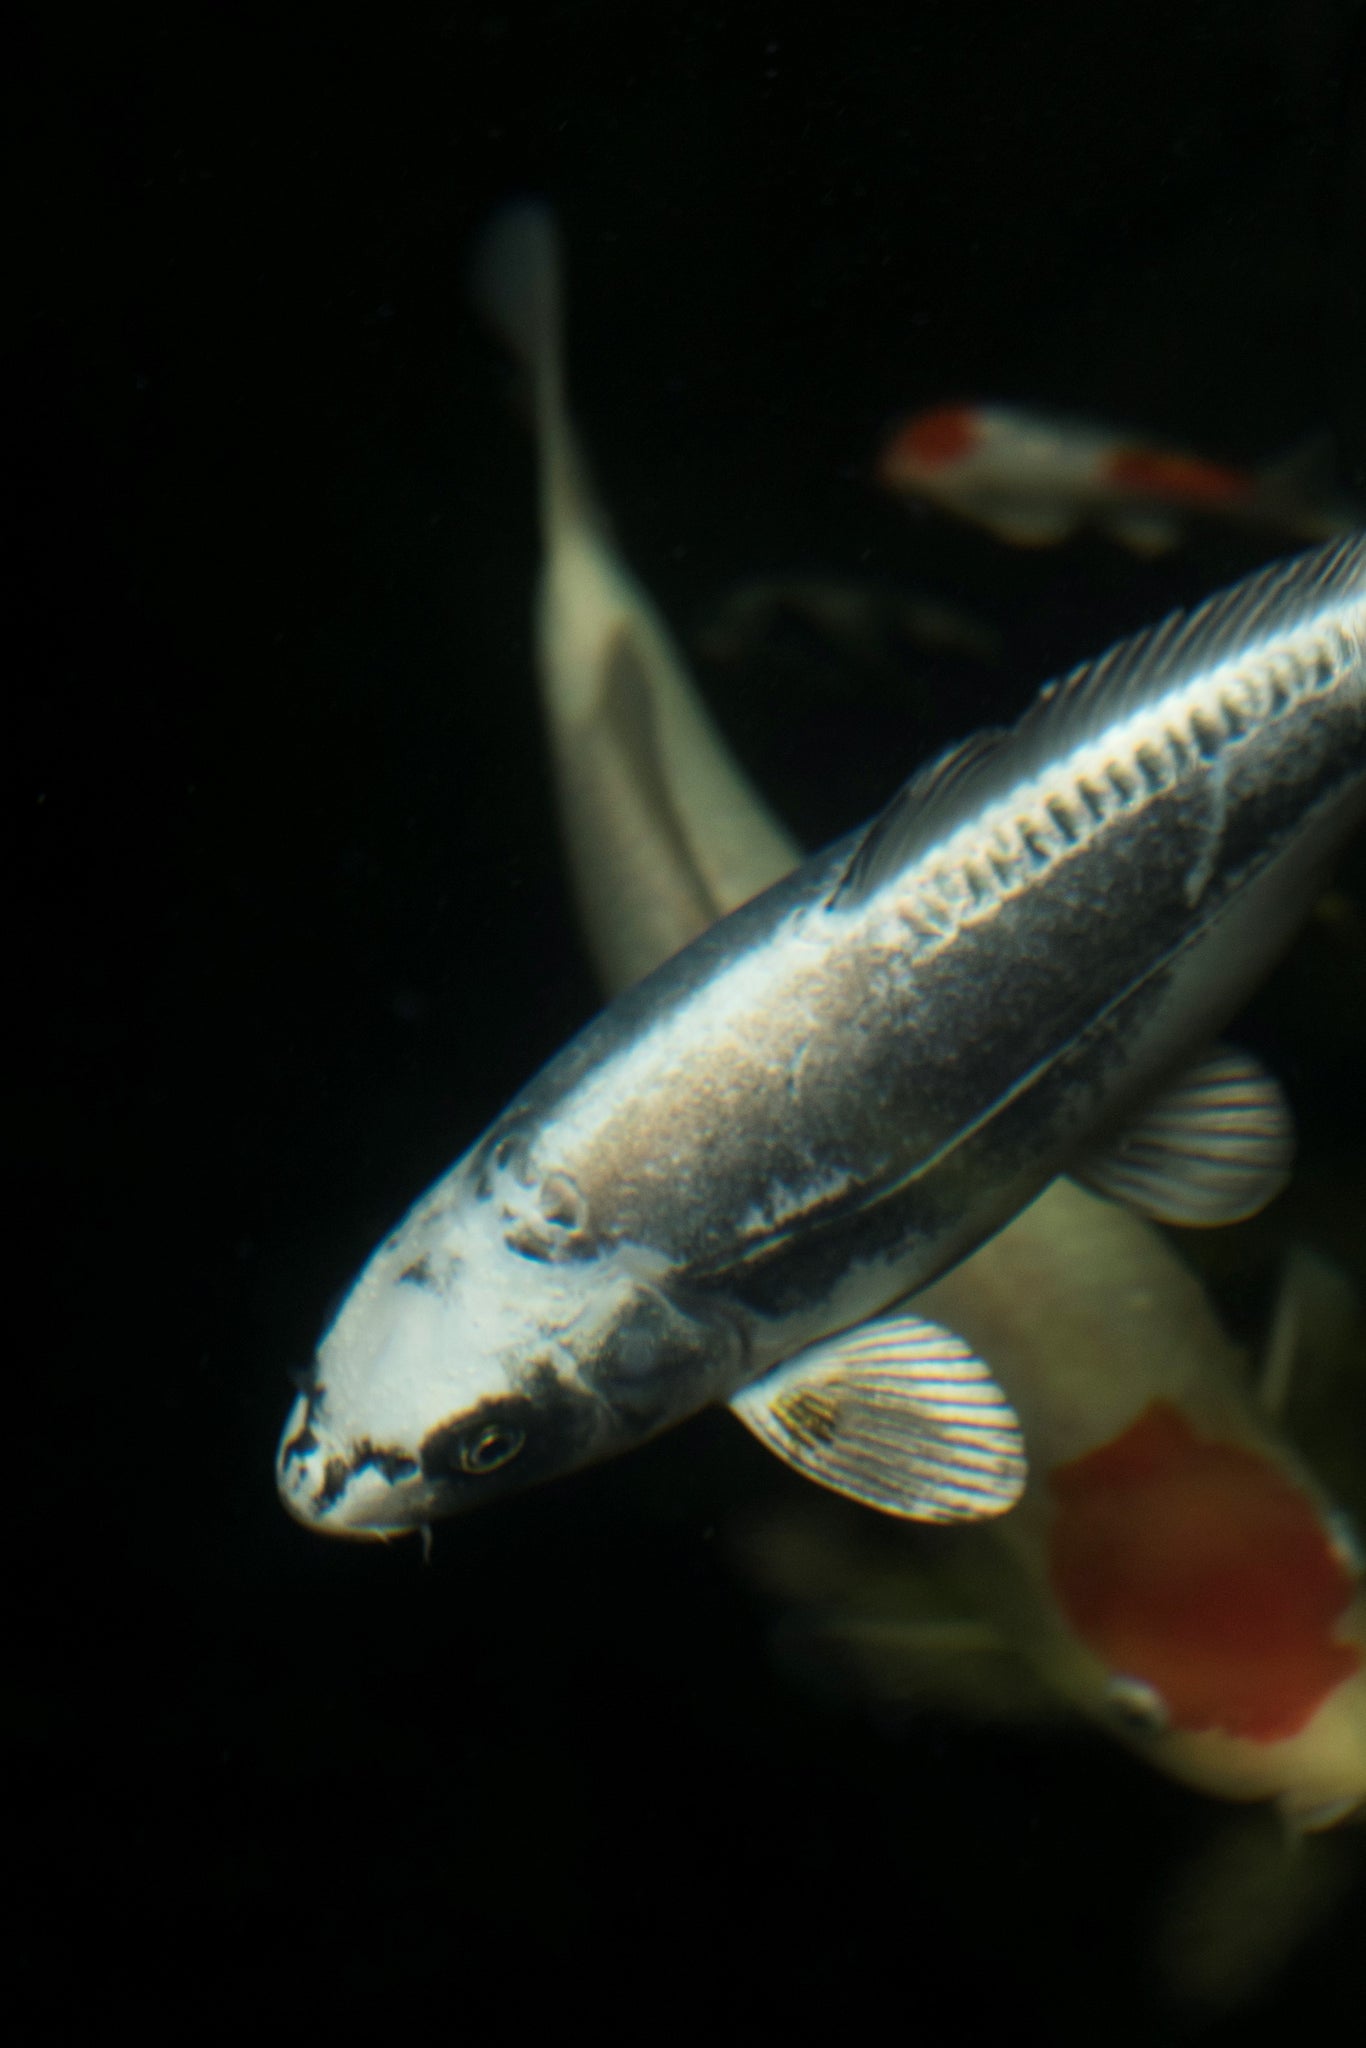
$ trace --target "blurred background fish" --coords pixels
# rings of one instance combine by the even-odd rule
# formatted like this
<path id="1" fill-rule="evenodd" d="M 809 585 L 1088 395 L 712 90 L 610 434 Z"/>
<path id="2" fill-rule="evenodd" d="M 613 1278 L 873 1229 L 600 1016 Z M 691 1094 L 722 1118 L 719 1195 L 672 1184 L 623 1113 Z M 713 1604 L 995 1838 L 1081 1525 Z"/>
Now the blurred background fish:
<path id="1" fill-rule="evenodd" d="M 1065 541 L 1084 528 L 1095 528 L 1140 555 L 1160 554 L 1178 545 L 1191 521 L 1200 517 L 1250 526 L 1287 540 L 1321 541 L 1361 523 L 1362 509 L 1349 504 L 1335 488 L 1331 446 L 1319 439 L 1305 442 L 1262 469 L 1229 464 L 1139 434 L 1021 408 L 984 404 L 951 404 L 923 410 L 898 425 L 879 453 L 877 480 L 907 499 L 926 501 L 1018 547 L 1045 547 Z"/>
<path id="2" fill-rule="evenodd" d="M 1228 1339 L 1201 1285 L 1159 1231 L 1063 1181 L 955 1274 L 927 1291 L 929 1309 L 983 1348 L 1025 1422 L 1031 1474 L 1024 1501 L 1000 1526 L 999 1542 L 937 1551 L 934 1567 L 955 1582 L 973 1649 L 1023 1657 L 1052 1692 L 1184 1783 L 1231 1800 L 1271 1799 L 1294 1831 L 1332 1827 L 1366 1799 L 1366 1614 L 1359 1557 L 1342 1520 L 1250 1386 L 1246 1361 Z M 942 1602 L 923 1614 L 925 1550 L 884 1544 L 858 1520 L 794 1518 L 751 1533 L 746 1556 L 763 1581 L 803 1611 L 786 1632 L 787 1647 L 870 1699 L 908 1701 L 936 1683 L 925 1667 L 943 1657 Z"/>
<path id="3" fill-rule="evenodd" d="M 475 251 L 470 279 L 475 303 L 527 376 L 538 449 L 543 560 L 536 600 L 537 663 L 566 841 L 583 852 L 570 864 L 580 919 L 603 984 L 612 991 L 637 980 L 731 907 L 773 882 L 795 864 L 796 850 L 729 753 L 692 683 L 669 629 L 615 546 L 571 422 L 564 396 L 562 274 L 557 226 L 548 207 L 532 200 L 511 203 L 488 222 Z"/>
<path id="4" fill-rule="evenodd" d="M 903 590 L 866 579 L 815 576 L 762 578 L 742 583 L 710 609 L 694 639 L 700 655 L 724 665 L 746 662 L 761 654 L 771 658 L 774 643 L 782 633 L 802 632 L 837 650 L 846 664 L 853 660 L 905 684 L 909 665 L 919 656 L 944 653 L 976 662 L 993 662 L 1001 656 L 1001 637 L 993 627 L 956 604 L 922 591 Z"/>

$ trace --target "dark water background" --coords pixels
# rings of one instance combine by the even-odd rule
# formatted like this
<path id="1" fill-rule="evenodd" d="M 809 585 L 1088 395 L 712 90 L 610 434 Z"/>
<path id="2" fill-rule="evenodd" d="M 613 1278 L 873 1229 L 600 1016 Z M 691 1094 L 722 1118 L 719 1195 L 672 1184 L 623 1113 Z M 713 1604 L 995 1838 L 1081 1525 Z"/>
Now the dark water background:
<path id="1" fill-rule="evenodd" d="M 868 814 L 936 744 L 1019 708 L 1043 675 L 1254 565 L 1266 549 L 1214 531 L 1157 566 L 1095 541 L 1033 557 L 879 499 L 865 471 L 890 417 L 944 397 L 998 396 L 1129 421 L 1241 460 L 1331 429 L 1346 479 L 1366 490 L 1366 35 L 1358 8 L 1315 0 L 1151 0 L 1139 7 L 576 5 L 42 11 L 8 32 L 12 300 L 3 335 L 15 434 L 5 769 L 14 897 L 4 1149 L 18 1257 L 11 1284 L 7 1739 L 21 1946 L 53 2017 L 175 2017 L 484 2041 L 587 2023 L 603 2035 L 783 2038 L 801 2024 L 852 2039 L 891 2012 L 905 2041 L 1273 2041 L 1295 2028 L 1360 2024 L 1366 1856 L 1343 1909 L 1248 2012 L 1205 2020 L 1172 2010 L 1151 1968 L 1151 1922 L 1164 1888 L 1220 1815 L 1088 1734 L 984 1734 L 932 1716 L 895 1738 L 793 1692 L 769 1667 L 765 1611 L 727 1562 L 729 1518 L 790 1482 L 723 1417 L 704 1418 L 633 1458 L 438 1532 L 434 1555 L 326 1544 L 291 1526 L 275 1502 L 271 1462 L 288 1389 L 332 1298 L 385 1227 L 594 1007 L 563 891 L 529 668 L 532 478 L 504 367 L 465 309 L 462 258 L 476 224 L 511 190 L 549 193 L 567 232 L 576 406 L 628 555 L 685 637 L 742 577 L 814 571 L 922 582 L 998 626 L 1009 650 L 998 668 L 933 662 L 904 684 L 800 646 L 702 676 L 735 747 L 792 825 L 813 842 Z M 1320 932 L 1280 972 L 1247 1027 L 1285 1073 L 1306 1131 L 1296 1227 L 1360 1263 L 1363 963 Z M 1225 1255 L 1230 1313 L 1255 1328 L 1279 1223 Z"/>

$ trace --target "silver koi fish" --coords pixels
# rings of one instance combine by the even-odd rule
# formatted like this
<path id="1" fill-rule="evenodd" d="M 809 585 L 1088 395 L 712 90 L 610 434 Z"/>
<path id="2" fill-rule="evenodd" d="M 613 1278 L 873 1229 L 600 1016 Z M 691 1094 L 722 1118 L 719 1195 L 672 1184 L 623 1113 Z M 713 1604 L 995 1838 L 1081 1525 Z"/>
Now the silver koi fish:
<path id="1" fill-rule="evenodd" d="M 1237 1005 L 1289 934 L 1361 805 L 1366 742 L 1366 543 L 1354 541 L 1269 571 L 1049 687 L 1013 733 L 981 735 L 915 778 L 881 817 L 727 918 L 615 1003 L 537 1077 L 370 1260 L 328 1332 L 282 1439 L 278 1477 L 287 1506 L 308 1525 L 348 1535 L 388 1535 L 621 1449 L 719 1400 L 807 1476 L 892 1512 L 941 1519 L 997 1512 L 1018 1497 L 1022 1476 L 1016 1425 L 1003 1396 L 962 1340 L 908 1312 L 880 1313 L 967 1254 L 1065 1166 L 1152 1215 L 1214 1221 L 1251 1212 L 1282 1183 L 1289 1141 L 1278 1091 L 1249 1061 L 1222 1055 L 1155 1094 Z"/>

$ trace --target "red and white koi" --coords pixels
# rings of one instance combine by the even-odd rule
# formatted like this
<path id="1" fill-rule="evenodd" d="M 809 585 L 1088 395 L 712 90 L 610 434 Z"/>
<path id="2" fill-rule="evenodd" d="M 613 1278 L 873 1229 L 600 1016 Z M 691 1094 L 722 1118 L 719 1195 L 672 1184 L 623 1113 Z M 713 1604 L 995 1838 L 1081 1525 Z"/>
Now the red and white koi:
<path id="1" fill-rule="evenodd" d="M 1342 1521 L 1252 1390 L 1243 1359 L 1221 1330 L 1205 1293 L 1166 1241 L 1082 1189 L 1060 1183 L 972 1262 L 928 1292 L 924 1307 L 981 1348 L 1007 1387 L 1024 1426 L 1032 1474 L 1022 1503 L 1000 1528 L 992 1569 L 981 1578 L 991 1618 L 1057 1692 L 1190 1785 L 1230 1799 L 1273 1799 L 1297 1829 L 1328 1827 L 1366 1801 L 1366 1604 L 1361 1561 Z"/>
<path id="2" fill-rule="evenodd" d="M 1347 1527 L 1252 1387 L 1245 1360 L 1224 1332 L 1204 1290 L 1167 1240 L 1125 1210 L 1061 1179 L 987 1245 L 915 1302 L 979 1349 L 1006 1388 L 1024 1427 L 1030 1477 L 1020 1504 L 989 1531 L 966 1531 L 932 1558 L 868 1518 L 793 1511 L 750 1531 L 743 1553 L 761 1581 L 793 1605 L 787 1640 L 871 1700 L 927 1699 L 1008 1718 L 1049 1698 L 1080 1711 L 1168 1774 L 1211 1796 L 1272 1803 L 1296 1833 L 1329 1827 L 1366 1805 L 1366 1583 Z"/>
<path id="3" fill-rule="evenodd" d="M 1312 443 L 1262 470 L 1224 463 L 1169 444 L 1075 419 L 997 405 L 947 404 L 920 411 L 897 426 L 877 457 L 877 480 L 905 497 L 926 500 L 1016 546 L 1043 547 L 1065 541 L 1083 527 L 1098 528 L 1139 554 L 1157 554 L 1176 546 L 1193 517 L 1215 518 L 1258 526 L 1277 536 L 1308 541 L 1327 539 L 1360 523 L 1360 512 L 1341 502 L 1323 475 L 1322 446 Z"/>

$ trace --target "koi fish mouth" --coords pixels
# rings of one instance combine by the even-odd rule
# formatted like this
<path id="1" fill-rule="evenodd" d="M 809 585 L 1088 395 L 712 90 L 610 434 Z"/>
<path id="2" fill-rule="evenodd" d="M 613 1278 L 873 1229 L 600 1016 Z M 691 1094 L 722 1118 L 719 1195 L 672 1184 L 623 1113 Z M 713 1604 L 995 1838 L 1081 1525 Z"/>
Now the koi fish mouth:
<path id="1" fill-rule="evenodd" d="M 432 1490 L 424 1482 L 419 1461 L 410 1454 L 364 1441 L 342 1452 L 329 1445 L 316 1427 L 317 1393 L 300 1394 L 289 1414 L 276 1463 L 279 1494 L 290 1516 L 307 1528 L 364 1540 L 388 1540 L 420 1527 L 427 1518 L 423 1496 Z"/>

